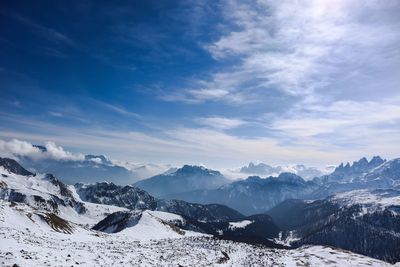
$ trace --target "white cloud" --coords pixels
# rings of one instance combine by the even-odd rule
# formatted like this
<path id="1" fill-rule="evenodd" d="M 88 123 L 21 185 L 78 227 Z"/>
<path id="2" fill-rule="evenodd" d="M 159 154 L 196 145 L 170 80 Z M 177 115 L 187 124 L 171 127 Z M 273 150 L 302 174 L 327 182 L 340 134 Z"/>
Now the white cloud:
<path id="1" fill-rule="evenodd" d="M 64 150 L 61 146 L 57 146 L 54 142 L 49 141 L 45 143 L 46 151 L 45 153 L 44 151 L 45 156 L 53 159 L 60 160 L 66 160 L 79 161 L 84 160 L 84 155 L 80 154 L 74 154 L 70 152 Z"/>
<path id="2" fill-rule="evenodd" d="M 102 162 L 101 158 L 92 158 L 89 160 L 97 164 L 101 164 Z"/>
<path id="3" fill-rule="evenodd" d="M 54 142 L 46 142 L 45 147 L 47 151 L 41 151 L 39 148 L 35 147 L 30 143 L 25 141 L 21 141 L 17 139 L 13 139 L 9 141 L 0 140 L 0 154 L 4 157 L 8 157 L 15 158 L 21 156 L 25 156 L 35 160 L 48 158 L 58 160 L 68 160 L 79 161 L 84 160 L 84 155 L 80 154 L 74 154 L 70 152 L 64 150 L 61 146 L 57 146 Z"/>
<path id="4" fill-rule="evenodd" d="M 192 88 L 180 90 L 166 100 L 193 102 L 222 101 L 234 104 L 246 104 L 257 101 L 263 102 L 264 98 L 256 97 L 262 91 L 279 90 L 285 94 L 307 97 L 322 93 L 331 97 L 340 92 L 354 91 L 358 93 L 367 90 L 364 77 L 368 77 L 368 81 L 384 81 L 386 91 L 392 91 L 400 85 L 397 77 L 400 61 L 398 46 L 400 39 L 400 20 L 398 16 L 400 5 L 394 1 L 328 0 L 272 1 L 247 1 L 223 1 L 222 7 L 224 21 L 220 38 L 203 46 L 218 61 L 230 60 L 234 62 L 205 79 L 191 81 Z"/>
<path id="5" fill-rule="evenodd" d="M 13 158 L 17 155 L 26 156 L 36 157 L 35 156 L 41 153 L 39 149 L 32 146 L 33 145 L 27 142 L 14 139 L 10 140 L 12 141 L 8 141 L 0 140 L 0 154 L 4 157 L 9 157 Z"/>

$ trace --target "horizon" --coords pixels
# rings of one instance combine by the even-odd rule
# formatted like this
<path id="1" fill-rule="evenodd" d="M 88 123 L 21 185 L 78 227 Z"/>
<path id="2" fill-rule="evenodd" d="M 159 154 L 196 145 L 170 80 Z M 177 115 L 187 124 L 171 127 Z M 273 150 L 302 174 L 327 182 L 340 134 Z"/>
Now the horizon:
<path id="1" fill-rule="evenodd" d="M 271 175 L 275 177 L 280 173 L 265 175 L 249 172 L 242 172 L 241 168 L 250 166 L 252 164 L 256 166 L 261 164 L 265 164 L 271 167 L 280 167 L 284 168 L 282 172 L 291 172 L 289 167 L 302 166 L 320 171 L 322 175 L 330 174 L 338 167 L 342 165 L 347 165 L 351 166 L 358 161 L 365 159 L 369 162 L 376 157 L 383 159 L 385 161 L 389 161 L 397 158 L 384 158 L 379 155 L 375 155 L 371 157 L 363 157 L 349 161 L 343 161 L 337 164 L 327 164 L 323 166 L 317 166 L 305 165 L 300 162 L 283 165 L 272 164 L 258 160 L 244 162 L 240 165 L 233 166 L 222 168 L 214 167 L 200 163 L 193 163 L 187 162 L 179 165 L 175 165 L 167 163 L 139 162 L 133 162 L 121 160 L 116 160 L 104 154 L 94 154 L 89 152 L 85 153 L 74 153 L 65 149 L 53 142 L 49 141 L 43 144 L 34 144 L 24 141 L 16 139 L 5 141 L 0 139 L 0 157 L 14 159 L 18 161 L 22 158 L 28 158 L 34 162 L 39 162 L 43 160 L 52 160 L 60 162 L 65 162 L 70 161 L 74 162 L 85 161 L 92 161 L 97 164 L 103 164 L 93 159 L 87 159 L 85 156 L 102 157 L 111 162 L 113 166 L 119 166 L 131 171 L 138 167 L 143 166 L 148 167 L 152 165 L 164 169 L 158 173 L 154 173 L 154 175 L 160 174 L 172 169 L 179 169 L 185 166 L 203 167 L 209 170 L 219 171 L 226 177 L 233 180 L 240 179 L 245 179 L 251 176 L 258 176 L 262 178 L 269 178 Z M 130 169 L 127 164 L 131 164 L 133 169 Z M 311 178 L 301 177 L 307 181 Z M 150 177 L 142 177 L 138 180 L 149 178 Z"/>
<path id="2" fill-rule="evenodd" d="M 328 1 L 221 1 L 200 3 L 193 1 L 137 1 L 133 3 L 46 1 L 1 1 L 0 6 L 0 79 L 2 96 L 0 100 L 0 147 L 17 140 L 39 145 L 51 142 L 72 155 L 104 155 L 114 160 L 146 164 L 203 165 L 215 170 L 240 167 L 258 161 L 274 166 L 297 164 L 320 168 L 358 160 L 363 157 L 370 159 L 376 155 L 389 160 L 399 157 L 400 131 L 400 15 L 400 3 L 395 1 L 332 0 Z"/>

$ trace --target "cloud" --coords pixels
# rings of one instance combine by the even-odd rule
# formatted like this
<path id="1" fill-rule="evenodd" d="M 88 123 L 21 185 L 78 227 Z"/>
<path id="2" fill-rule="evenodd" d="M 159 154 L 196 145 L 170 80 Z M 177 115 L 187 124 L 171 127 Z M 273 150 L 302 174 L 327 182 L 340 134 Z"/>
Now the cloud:
<path id="1" fill-rule="evenodd" d="M 399 85 L 398 74 L 392 72 L 400 66 L 400 59 L 397 48 L 400 40 L 400 20 L 397 15 L 400 9 L 400 5 L 394 1 L 329 0 L 325 1 L 316 0 L 306 1 L 232 1 L 222 1 L 223 18 L 220 37 L 214 41 L 203 45 L 213 58 L 222 63 L 229 62 L 205 79 L 190 81 L 191 87 L 179 90 L 165 100 L 195 103 L 209 101 L 221 101 L 232 104 L 246 104 L 256 102 L 264 102 L 269 98 L 262 92 L 280 91 L 284 94 L 296 96 L 300 98 L 313 98 L 315 94 L 324 94 L 334 98 L 340 92 L 353 91 L 359 93 L 366 90 L 365 79 L 376 81 L 385 81 L 385 91 L 393 91 Z M 346 97 L 352 97 L 351 93 Z"/>
<path id="2" fill-rule="evenodd" d="M 343 146 L 356 149 L 363 147 L 365 148 L 375 146 L 379 144 L 389 146 L 400 141 L 400 104 L 399 97 L 378 101 L 366 101 L 362 102 L 348 101 L 336 101 L 326 105 L 314 105 L 299 107 L 291 113 L 276 119 L 268 127 L 279 132 L 284 138 L 289 138 L 293 143 L 302 144 L 313 144 L 318 143 L 327 150 L 331 146 Z"/>
<path id="3" fill-rule="evenodd" d="M 112 111 L 121 115 L 123 115 L 128 117 L 137 118 L 135 119 L 141 118 L 141 115 L 137 114 L 138 113 L 131 112 L 122 107 L 111 104 L 96 100 L 92 99 L 91 101 L 105 109 Z"/>
<path id="4" fill-rule="evenodd" d="M 84 160 L 84 156 L 81 154 L 74 154 L 70 152 L 64 150 L 61 146 L 57 146 L 55 143 L 50 141 L 45 143 L 45 151 L 43 151 L 37 147 L 35 147 L 30 143 L 25 141 L 21 141 L 17 139 L 13 139 L 9 141 L 0 140 L 0 154 L 4 157 L 9 157 L 14 158 L 24 156 L 28 157 L 34 160 L 45 159 L 47 158 L 57 160 L 65 160 L 80 161 Z"/>
<path id="5" fill-rule="evenodd" d="M 49 141 L 45 143 L 46 152 L 44 152 L 45 156 L 53 159 L 60 160 L 65 160 L 80 161 L 84 160 L 84 155 L 80 154 L 74 154 L 70 152 L 64 150 L 61 146 L 57 146 L 54 142 Z"/>
<path id="6" fill-rule="evenodd" d="M 246 123 L 245 121 L 239 119 L 235 119 L 213 116 L 215 117 L 208 117 L 198 118 L 195 120 L 198 124 L 217 129 L 219 129 L 223 130 L 235 128 L 240 126 Z"/>
<path id="7" fill-rule="evenodd" d="M 50 27 L 41 24 L 28 17 L 20 15 L 21 14 L 8 14 L 9 16 L 26 25 L 30 27 L 36 32 L 48 40 L 58 44 L 64 44 L 72 46 L 76 45 L 75 41 L 65 34 Z"/>
<path id="8" fill-rule="evenodd" d="M 27 142 L 14 139 L 10 140 L 12 141 L 8 141 L 0 140 L 0 152 L 3 157 L 11 157 L 13 158 L 20 155 L 23 156 L 27 156 L 34 157 L 42 152 L 38 148 L 31 146 L 33 145 Z"/>

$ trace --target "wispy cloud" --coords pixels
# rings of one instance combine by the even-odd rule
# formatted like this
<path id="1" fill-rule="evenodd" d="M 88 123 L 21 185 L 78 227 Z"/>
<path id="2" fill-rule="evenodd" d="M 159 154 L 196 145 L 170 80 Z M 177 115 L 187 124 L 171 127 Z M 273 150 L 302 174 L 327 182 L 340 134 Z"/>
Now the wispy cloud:
<path id="1" fill-rule="evenodd" d="M 18 14 L 10 14 L 10 16 L 22 23 L 32 28 L 34 31 L 48 40 L 59 44 L 64 44 L 72 46 L 76 45 L 75 41 L 72 39 L 67 35 L 53 28 L 43 25 L 28 17 Z"/>
<path id="2" fill-rule="evenodd" d="M 255 101 L 263 102 L 263 98 L 256 97 L 264 91 L 279 90 L 286 94 L 310 98 L 315 94 L 328 92 L 334 96 L 333 87 L 342 81 L 344 88 L 335 88 L 335 90 L 352 90 L 352 87 L 360 87 L 362 77 L 367 76 L 374 70 L 389 69 L 400 65 L 397 46 L 400 39 L 400 33 L 397 29 L 400 25 L 400 21 L 394 14 L 400 10 L 400 5 L 392 1 L 360 1 L 356 0 L 346 1 L 339 0 L 325 1 L 267 1 L 247 2 L 246 1 L 224 1 L 223 14 L 226 24 L 220 38 L 203 46 L 218 61 L 234 61 L 206 79 L 189 81 L 192 87 L 180 90 L 166 100 L 173 100 L 190 102 L 223 101 L 236 104 L 240 103 L 245 104 Z"/>
<path id="3" fill-rule="evenodd" d="M 238 127 L 246 123 L 246 121 L 240 119 L 221 117 L 215 116 L 213 117 L 204 117 L 198 118 L 195 120 L 198 124 L 206 126 L 212 128 L 224 130 Z"/>
<path id="4" fill-rule="evenodd" d="M 136 119 L 143 117 L 141 115 L 133 112 L 131 112 L 122 107 L 118 106 L 98 100 L 92 99 L 91 101 L 95 103 L 99 106 L 106 109 L 119 114 L 122 115 L 133 118 L 137 118 Z"/>
<path id="5" fill-rule="evenodd" d="M 394 98 L 378 101 L 367 101 L 363 102 L 347 101 L 337 101 L 327 105 L 315 105 L 299 107 L 294 111 L 273 121 L 271 128 L 280 132 L 282 136 L 287 137 L 294 143 L 300 144 L 313 144 L 318 143 L 323 147 L 328 147 L 332 146 L 343 147 L 343 146 L 357 148 L 362 147 L 366 148 L 379 144 L 383 144 L 389 146 L 399 138 L 400 134 L 400 103 L 399 98 L 393 97 Z"/>

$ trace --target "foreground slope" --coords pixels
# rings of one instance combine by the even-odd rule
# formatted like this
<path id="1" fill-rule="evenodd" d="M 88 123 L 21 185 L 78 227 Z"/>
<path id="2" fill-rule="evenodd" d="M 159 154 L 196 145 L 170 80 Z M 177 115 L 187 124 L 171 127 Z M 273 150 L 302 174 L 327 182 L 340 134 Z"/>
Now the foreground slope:
<path id="1" fill-rule="evenodd" d="M 113 265 L 124 266 L 370 266 L 392 266 L 384 262 L 349 252 L 328 247 L 317 246 L 311 247 L 302 247 L 295 250 L 281 250 L 217 239 L 205 236 L 181 236 L 177 238 L 163 234 L 159 235 L 155 232 L 157 238 L 142 237 L 145 232 L 138 236 L 128 230 L 115 234 L 110 234 L 87 230 L 74 226 L 74 231 L 70 233 L 56 231 L 38 223 L 37 225 L 21 212 L 22 206 L 17 209 L 12 208 L 9 202 L 0 201 L 0 266 L 7 266 L 54 266 L 109 266 Z"/>

